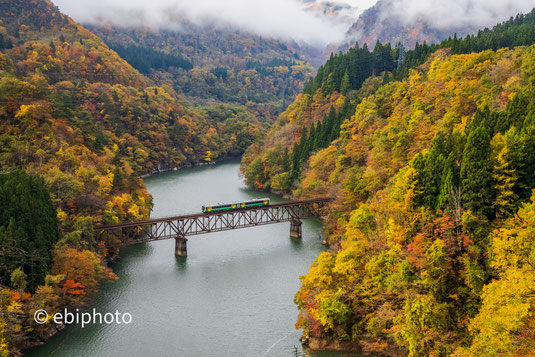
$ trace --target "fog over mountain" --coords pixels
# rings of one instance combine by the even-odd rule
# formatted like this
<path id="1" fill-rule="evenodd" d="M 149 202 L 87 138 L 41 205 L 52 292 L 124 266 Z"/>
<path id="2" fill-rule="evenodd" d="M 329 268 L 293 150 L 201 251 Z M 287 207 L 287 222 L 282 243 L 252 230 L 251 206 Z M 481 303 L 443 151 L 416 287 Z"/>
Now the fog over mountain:
<path id="1" fill-rule="evenodd" d="M 284 39 L 292 39 L 298 42 L 304 42 L 311 45 L 323 46 L 329 43 L 342 41 L 345 33 L 351 24 L 346 21 L 339 21 L 337 16 L 315 11 L 310 8 L 314 1 L 274 0 L 267 1 L 253 0 L 228 0 L 224 1 L 206 0 L 150 0 L 53 0 L 60 10 L 71 16 L 76 20 L 83 23 L 111 23 L 124 26 L 147 26 L 157 29 L 173 29 L 180 30 L 179 23 L 181 19 L 186 19 L 197 24 L 217 24 L 223 26 L 227 25 L 236 26 L 243 30 L 263 35 Z M 351 0 L 349 8 L 355 16 L 359 15 L 352 10 L 359 9 L 363 10 L 375 1 L 361 0 L 362 6 L 355 6 L 356 0 Z M 340 4 L 349 4 L 347 1 Z"/>
<path id="2" fill-rule="evenodd" d="M 420 20 L 424 20 L 433 28 L 440 30 L 451 30 L 468 26 L 480 28 L 490 27 L 509 18 L 520 12 L 529 12 L 535 5 L 535 1 L 531 0 L 452 0 L 445 1 L 440 0 L 388 0 L 392 5 L 391 10 L 391 14 L 383 14 L 397 17 L 402 23 L 407 24 Z"/>
<path id="3" fill-rule="evenodd" d="M 236 27 L 249 32 L 286 40 L 291 40 L 319 47 L 343 42 L 349 29 L 363 11 L 375 4 L 377 0 L 340 0 L 330 1 L 308 0 L 228 0 L 224 1 L 210 0 L 72 0 L 53 0 L 60 9 L 78 21 L 84 23 L 101 24 L 110 23 L 115 25 L 131 27 L 147 26 L 155 29 L 180 30 L 180 21 L 187 20 L 199 25 L 205 24 Z M 476 29 L 491 26 L 521 12 L 527 12 L 535 6 L 535 0 L 400 0 L 381 0 L 388 6 L 382 6 L 389 11 L 377 15 L 377 22 L 398 21 L 405 26 L 417 22 L 425 23 L 429 28 L 444 31 L 454 31 L 467 28 Z M 352 33 L 351 40 L 358 39 L 358 34 Z"/>

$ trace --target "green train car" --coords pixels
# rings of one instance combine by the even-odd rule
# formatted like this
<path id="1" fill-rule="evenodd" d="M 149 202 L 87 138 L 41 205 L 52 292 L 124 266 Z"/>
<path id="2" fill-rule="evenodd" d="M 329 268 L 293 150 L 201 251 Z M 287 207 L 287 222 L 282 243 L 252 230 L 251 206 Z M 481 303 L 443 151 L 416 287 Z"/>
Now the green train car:
<path id="1" fill-rule="evenodd" d="M 221 204 L 202 206 L 202 212 L 207 214 L 225 211 L 241 210 L 242 209 L 252 208 L 264 206 L 268 206 L 270 202 L 269 198 L 262 198 L 260 199 L 256 199 L 247 201 L 237 202 L 226 204 Z"/>

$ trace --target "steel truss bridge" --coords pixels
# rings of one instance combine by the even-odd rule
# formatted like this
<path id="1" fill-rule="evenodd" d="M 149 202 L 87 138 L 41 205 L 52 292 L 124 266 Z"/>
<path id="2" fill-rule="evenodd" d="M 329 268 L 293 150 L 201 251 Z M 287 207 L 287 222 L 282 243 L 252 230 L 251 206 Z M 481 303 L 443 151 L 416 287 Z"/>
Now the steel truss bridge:
<path id="1" fill-rule="evenodd" d="M 201 234 L 286 222 L 290 222 L 290 236 L 296 238 L 302 238 L 302 226 L 301 219 L 324 216 L 327 204 L 334 199 L 330 198 L 314 199 L 273 204 L 259 207 L 207 214 L 203 213 L 153 219 L 143 221 L 127 222 L 110 225 L 99 226 L 94 229 L 108 248 L 120 247 L 138 243 L 155 241 L 174 238 L 176 242 L 175 247 L 175 255 L 187 257 L 186 237 Z"/>

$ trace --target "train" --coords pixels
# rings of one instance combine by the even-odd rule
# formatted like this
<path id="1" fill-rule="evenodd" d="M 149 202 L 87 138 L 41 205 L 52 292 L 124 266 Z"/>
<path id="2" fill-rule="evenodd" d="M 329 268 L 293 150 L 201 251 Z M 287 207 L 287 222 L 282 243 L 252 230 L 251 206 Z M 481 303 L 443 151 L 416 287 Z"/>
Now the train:
<path id="1" fill-rule="evenodd" d="M 215 213 L 219 212 L 240 210 L 244 209 L 253 208 L 264 206 L 269 206 L 270 202 L 270 198 L 262 198 L 260 199 L 256 199 L 225 204 L 217 203 L 219 204 L 202 206 L 202 212 L 206 214 Z"/>

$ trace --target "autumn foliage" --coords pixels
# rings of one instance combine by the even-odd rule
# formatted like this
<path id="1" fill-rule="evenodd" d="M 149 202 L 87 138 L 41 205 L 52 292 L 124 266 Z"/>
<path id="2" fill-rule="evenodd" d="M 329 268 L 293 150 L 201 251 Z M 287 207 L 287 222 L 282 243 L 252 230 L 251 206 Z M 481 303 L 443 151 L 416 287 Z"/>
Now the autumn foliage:
<path id="1" fill-rule="evenodd" d="M 529 354 L 534 342 L 532 313 L 535 306 L 532 298 L 535 281 L 529 261 L 533 257 L 532 194 L 535 184 L 533 149 L 535 101 L 535 46 L 457 55 L 444 48 L 432 53 L 424 64 L 408 71 L 403 81 L 384 81 L 384 76 L 370 77 L 359 90 L 350 91 L 343 96 L 336 92 L 325 93 L 319 88 L 313 97 L 307 94 L 298 97 L 269 133 L 263 145 L 252 146 L 244 157 L 242 169 L 250 184 L 288 192 L 297 197 L 332 196 L 336 199 L 324 224 L 331 250 L 320 254 L 302 280 L 302 287 L 294 298 L 300 310 L 297 325 L 309 336 L 350 342 L 370 353 L 407 353 L 412 356 Z M 318 122 L 325 123 L 332 107 L 336 115 L 342 111 L 341 99 L 348 98 L 354 109 L 341 124 L 339 136 L 324 147 L 313 148 L 299 164 L 300 174 L 295 182 L 280 180 L 287 174 L 291 175 L 295 162 L 287 164 L 286 154 L 310 145 L 301 141 L 302 133 L 317 132 Z"/>

